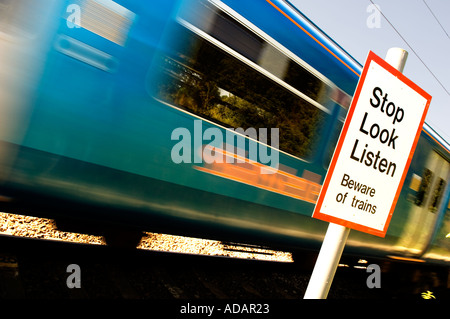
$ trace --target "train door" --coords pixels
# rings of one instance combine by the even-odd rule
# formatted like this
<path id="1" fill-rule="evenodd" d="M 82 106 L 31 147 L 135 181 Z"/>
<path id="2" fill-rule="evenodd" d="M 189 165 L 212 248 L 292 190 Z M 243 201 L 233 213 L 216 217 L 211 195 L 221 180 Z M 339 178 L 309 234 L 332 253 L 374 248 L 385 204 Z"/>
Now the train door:
<path id="1" fill-rule="evenodd" d="M 442 200 L 450 173 L 450 163 L 433 150 L 429 155 L 427 159 L 421 176 L 414 175 L 410 187 L 417 192 L 410 209 L 408 217 L 401 237 L 397 245 L 401 249 L 417 256 L 422 254 L 426 248 L 431 238 L 442 205 L 445 205 Z"/>

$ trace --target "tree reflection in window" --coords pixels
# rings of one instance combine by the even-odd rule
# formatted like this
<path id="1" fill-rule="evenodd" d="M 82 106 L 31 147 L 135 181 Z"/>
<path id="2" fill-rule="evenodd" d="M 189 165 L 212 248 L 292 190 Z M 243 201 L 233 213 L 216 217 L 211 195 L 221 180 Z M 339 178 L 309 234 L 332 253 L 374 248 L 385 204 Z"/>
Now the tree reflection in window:
<path id="1" fill-rule="evenodd" d="M 432 197 L 431 203 L 429 207 L 429 211 L 433 213 L 435 213 L 439 207 L 440 202 L 443 195 L 443 192 L 445 188 L 446 184 L 446 182 L 441 178 L 440 178 L 438 183 L 437 183 L 433 192 L 431 195 Z"/>
<path id="2" fill-rule="evenodd" d="M 418 206 L 422 206 L 428 193 L 431 183 L 433 175 L 432 171 L 426 168 L 425 169 L 422 178 L 422 180 L 417 193 L 415 203 Z"/>
<path id="3" fill-rule="evenodd" d="M 198 115 L 229 127 L 246 129 L 250 127 L 257 128 L 279 128 L 280 135 L 279 140 L 280 149 L 296 156 L 305 158 L 311 156 L 317 137 L 317 130 L 326 115 L 318 109 L 257 71 L 188 30 L 178 25 L 176 33 L 180 39 L 184 39 L 188 44 L 179 47 L 174 54 L 162 56 L 160 62 L 163 67 L 163 79 L 160 83 L 159 90 L 160 98 Z M 318 84 L 317 91 L 322 88 Z M 307 91 L 312 91 L 310 86 Z"/>

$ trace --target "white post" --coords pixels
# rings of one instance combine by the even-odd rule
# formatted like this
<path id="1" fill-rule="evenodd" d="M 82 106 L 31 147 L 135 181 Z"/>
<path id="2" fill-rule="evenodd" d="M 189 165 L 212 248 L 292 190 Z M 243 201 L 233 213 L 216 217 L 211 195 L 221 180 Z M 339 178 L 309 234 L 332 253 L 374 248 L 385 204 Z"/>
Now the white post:
<path id="1" fill-rule="evenodd" d="M 399 48 L 390 48 L 387 53 L 386 56 L 385 61 L 387 62 L 399 71 L 403 73 L 407 57 L 408 57 L 408 53 L 406 50 Z"/>
<path id="2" fill-rule="evenodd" d="M 350 230 L 351 229 L 346 227 L 332 223 L 330 222 L 323 242 L 312 274 L 305 294 L 303 299 L 326 299 L 334 277 L 337 267 L 348 237 Z"/>
<path id="3" fill-rule="evenodd" d="M 329 291 L 337 268 L 350 231 L 350 228 L 331 223 L 329 225 L 323 242 L 312 274 L 306 291 L 303 299 L 326 299 Z M 408 52 L 400 48 L 392 48 L 387 51 L 385 61 L 401 72 L 403 72 L 408 54 Z"/>

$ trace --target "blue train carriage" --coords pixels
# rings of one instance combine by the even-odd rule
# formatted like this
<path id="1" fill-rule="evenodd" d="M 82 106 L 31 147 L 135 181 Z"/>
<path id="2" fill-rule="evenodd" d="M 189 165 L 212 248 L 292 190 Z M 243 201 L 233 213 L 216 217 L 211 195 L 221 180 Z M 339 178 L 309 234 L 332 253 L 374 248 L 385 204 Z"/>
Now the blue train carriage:
<path id="1" fill-rule="evenodd" d="M 28 204 L 33 210 L 86 221 L 125 223 L 153 230 L 206 237 L 248 241 L 285 247 L 318 249 L 327 225 L 310 217 L 362 67 L 305 17 L 284 1 L 153 1 L 146 3 L 137 0 L 119 1 L 104 0 L 52 1 L 6 1 L 2 10 L 16 19 L 3 20 L 2 32 L 10 41 L 1 40 L 2 52 L 9 69 L 0 75 L 2 86 L 2 128 L 2 192 L 5 205 Z M 392 255 L 443 260 L 449 255 L 448 236 L 448 149 L 429 128 L 423 133 L 385 240 L 353 231 L 349 239 L 349 252 L 381 256 Z M 41 18 L 38 27 L 33 19 L 38 13 Z"/>
<path id="2" fill-rule="evenodd" d="M 450 235 L 449 190 L 448 185 L 450 165 L 450 145 L 436 133 L 426 122 L 419 140 L 390 224 L 386 238 L 375 238 L 359 232 L 352 232 L 348 242 L 353 251 L 362 253 L 368 250 L 379 256 L 387 256 L 394 259 L 419 262 L 429 261 L 435 263 L 448 264 L 450 257 Z"/>
<path id="3" fill-rule="evenodd" d="M 450 173 L 450 145 L 429 126 L 425 125 L 408 175 L 403 192 L 407 202 L 408 218 L 405 222 L 402 239 L 397 245 L 402 245 L 410 248 L 410 252 L 414 253 L 424 260 L 430 260 L 449 263 L 450 258 L 450 204 L 449 200 L 450 194 L 448 184 Z M 424 228 L 430 231 L 424 232 Z"/>

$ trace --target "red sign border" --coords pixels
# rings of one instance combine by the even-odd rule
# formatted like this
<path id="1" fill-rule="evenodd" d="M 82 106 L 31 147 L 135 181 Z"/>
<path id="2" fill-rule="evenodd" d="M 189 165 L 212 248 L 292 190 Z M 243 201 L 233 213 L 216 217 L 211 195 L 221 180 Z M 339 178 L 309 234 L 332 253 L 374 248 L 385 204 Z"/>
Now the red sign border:
<path id="1" fill-rule="evenodd" d="M 420 136 L 431 101 L 431 96 L 400 72 L 370 50 L 359 81 L 340 136 L 332 159 L 316 205 L 312 217 L 321 220 L 337 224 L 353 229 L 381 237 L 385 237 L 388 227 L 394 211 L 415 150 Z M 332 216 L 320 212 L 323 202 L 326 193 L 339 156 L 351 121 L 365 81 L 372 60 L 396 77 L 427 100 L 427 103 L 424 110 L 421 121 L 416 133 L 415 139 L 413 144 L 395 196 L 383 230 L 380 230 Z"/>

